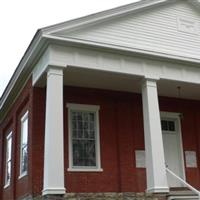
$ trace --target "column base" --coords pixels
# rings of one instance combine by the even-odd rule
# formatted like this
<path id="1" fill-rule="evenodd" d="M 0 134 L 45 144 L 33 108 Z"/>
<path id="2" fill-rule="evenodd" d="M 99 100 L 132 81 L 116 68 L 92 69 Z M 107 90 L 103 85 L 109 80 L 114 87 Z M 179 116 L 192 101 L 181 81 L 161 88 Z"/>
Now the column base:
<path id="1" fill-rule="evenodd" d="M 165 193 L 169 193 L 169 188 L 167 187 L 157 187 L 153 188 L 149 188 L 145 191 L 148 193 L 160 193 L 158 194 Z"/>
<path id="2" fill-rule="evenodd" d="M 43 189 L 42 194 L 43 196 L 48 195 L 64 195 L 66 192 L 65 188 L 46 188 L 48 189 Z"/>

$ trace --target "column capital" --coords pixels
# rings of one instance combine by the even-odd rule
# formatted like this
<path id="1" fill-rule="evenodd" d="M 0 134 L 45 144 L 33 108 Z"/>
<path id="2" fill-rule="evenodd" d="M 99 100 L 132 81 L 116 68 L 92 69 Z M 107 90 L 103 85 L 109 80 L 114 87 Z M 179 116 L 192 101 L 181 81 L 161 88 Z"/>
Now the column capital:
<path id="1" fill-rule="evenodd" d="M 63 76 L 63 69 L 65 68 L 56 66 L 51 66 L 49 65 L 46 70 L 47 73 L 47 77 L 51 75 L 58 75 Z"/>
<path id="2" fill-rule="evenodd" d="M 154 78 L 143 78 L 141 82 L 142 88 L 149 86 L 150 87 L 157 87 L 157 81 L 160 79 L 154 79 L 156 78 L 152 79 Z"/>

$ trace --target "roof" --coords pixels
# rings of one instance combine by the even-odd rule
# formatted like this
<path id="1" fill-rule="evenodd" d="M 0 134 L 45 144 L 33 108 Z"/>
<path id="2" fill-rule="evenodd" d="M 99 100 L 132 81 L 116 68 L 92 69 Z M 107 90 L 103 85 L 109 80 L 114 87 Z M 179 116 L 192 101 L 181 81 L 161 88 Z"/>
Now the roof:
<path id="1" fill-rule="evenodd" d="M 54 35 L 55 32 L 63 30 L 63 29 L 68 30 L 74 30 L 85 26 L 89 24 L 93 24 L 99 22 L 105 21 L 116 17 L 120 17 L 126 15 L 130 13 L 138 12 L 147 9 L 161 5 L 173 3 L 179 0 L 141 0 L 141 1 L 123 6 L 112 9 L 94 14 L 83 17 L 54 25 L 43 28 L 38 30 L 35 35 L 33 39 L 27 49 L 15 71 L 6 88 L 0 99 L 0 112 L 7 101 L 11 97 L 16 85 L 23 73 L 27 74 L 27 76 L 31 74 L 31 71 L 33 67 L 34 62 L 41 54 L 50 39 L 55 39 L 53 40 L 60 39 Z M 198 8 L 200 8 L 200 2 L 197 0 L 184 0 L 194 5 Z M 82 41 L 71 40 L 67 40 L 65 37 L 65 42 L 76 43 L 80 43 Z M 93 44 L 88 43 L 89 46 Z M 81 43 L 86 44 L 84 42 Z M 1 120 L 1 114 L 0 117 Z"/>

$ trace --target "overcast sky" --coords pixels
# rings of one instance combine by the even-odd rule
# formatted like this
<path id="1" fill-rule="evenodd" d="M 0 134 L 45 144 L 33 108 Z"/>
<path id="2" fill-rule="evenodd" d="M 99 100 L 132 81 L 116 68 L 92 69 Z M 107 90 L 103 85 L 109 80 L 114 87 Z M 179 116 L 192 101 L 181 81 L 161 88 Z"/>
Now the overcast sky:
<path id="1" fill-rule="evenodd" d="M 18 64 L 28 46 L 36 31 L 39 28 L 65 21 L 83 16 L 108 9 L 137 1 L 139 0 L 0 0 L 0 23 L 1 27 L 0 32 L 0 97 Z"/>

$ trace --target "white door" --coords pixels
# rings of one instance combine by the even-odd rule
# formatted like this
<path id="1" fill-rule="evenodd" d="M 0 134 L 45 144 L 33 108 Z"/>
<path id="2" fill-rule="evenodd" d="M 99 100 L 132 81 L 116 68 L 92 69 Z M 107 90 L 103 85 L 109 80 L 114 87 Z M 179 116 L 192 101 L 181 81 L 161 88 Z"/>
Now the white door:
<path id="1" fill-rule="evenodd" d="M 182 147 L 182 143 L 180 130 L 179 123 L 179 118 L 163 117 L 161 120 L 162 129 L 163 137 L 163 141 L 165 158 L 166 166 L 177 175 L 182 178 L 185 179 L 184 168 L 183 156 Z M 183 185 L 172 176 L 168 174 L 167 175 L 169 187 L 183 187 Z"/>

